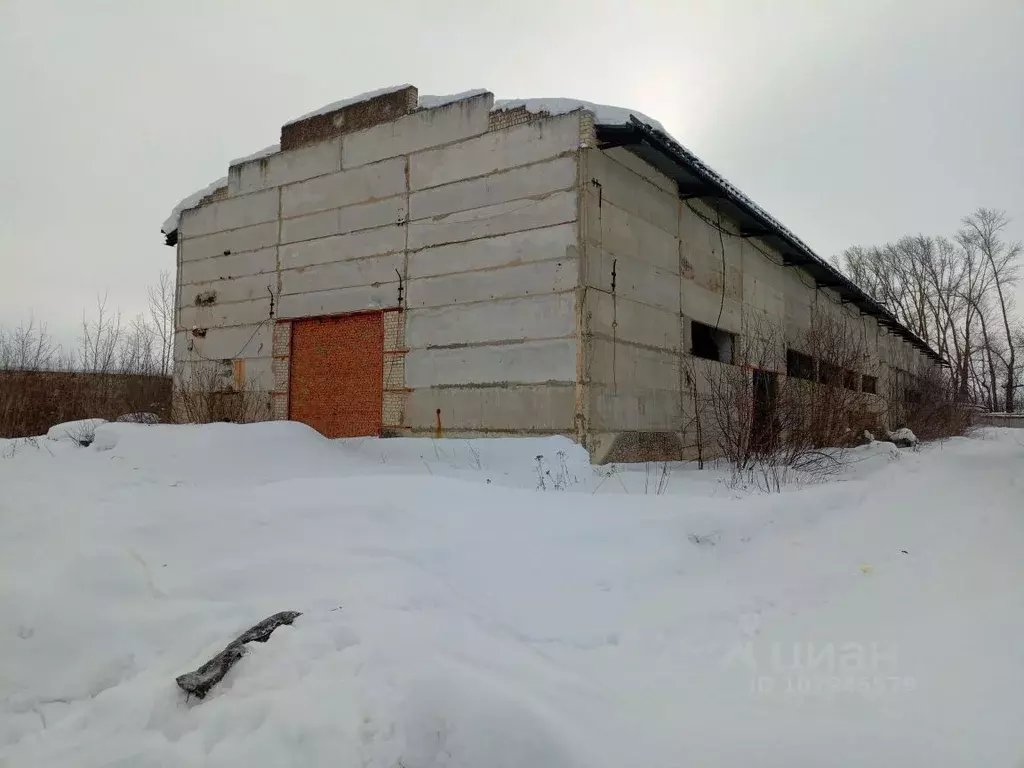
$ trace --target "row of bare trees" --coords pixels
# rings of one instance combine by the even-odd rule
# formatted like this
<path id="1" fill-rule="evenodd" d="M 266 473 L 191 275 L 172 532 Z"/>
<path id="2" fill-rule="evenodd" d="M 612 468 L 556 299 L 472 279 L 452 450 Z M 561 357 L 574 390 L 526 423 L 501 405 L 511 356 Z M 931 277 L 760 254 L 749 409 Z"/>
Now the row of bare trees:
<path id="1" fill-rule="evenodd" d="M 981 208 L 963 219 L 960 228 L 952 237 L 922 235 L 908 236 L 882 246 L 852 246 L 836 259 L 837 266 L 903 323 L 931 345 L 950 362 L 954 388 L 960 402 L 977 404 L 991 411 L 1013 412 L 1022 406 L 1021 396 L 1024 391 L 1024 325 L 1016 314 L 1013 293 L 1018 281 L 1022 243 L 1009 240 L 1005 234 L 1010 221 L 1003 211 Z"/>
<path id="2" fill-rule="evenodd" d="M 76 346 L 67 349 L 56 341 L 45 324 L 32 319 L 12 329 L 0 328 L 0 438 L 38 434 L 57 422 L 89 417 L 116 418 L 121 415 L 143 411 L 165 417 L 169 413 L 173 359 L 174 282 L 169 272 L 161 272 L 157 283 L 148 289 L 148 310 L 127 321 L 119 312 L 110 310 L 105 297 L 99 298 L 92 314 L 84 314 Z"/>
<path id="3" fill-rule="evenodd" d="M 45 324 L 32 318 L 16 327 L 8 329 L 0 326 L 0 371 L 59 371 L 110 372 L 170 376 L 173 364 L 174 282 L 169 272 L 162 271 L 156 284 L 148 288 L 148 310 L 126 320 L 119 311 L 109 310 L 106 296 L 97 297 L 96 307 L 91 315 L 84 312 L 76 347 L 67 348 L 56 342 Z"/>

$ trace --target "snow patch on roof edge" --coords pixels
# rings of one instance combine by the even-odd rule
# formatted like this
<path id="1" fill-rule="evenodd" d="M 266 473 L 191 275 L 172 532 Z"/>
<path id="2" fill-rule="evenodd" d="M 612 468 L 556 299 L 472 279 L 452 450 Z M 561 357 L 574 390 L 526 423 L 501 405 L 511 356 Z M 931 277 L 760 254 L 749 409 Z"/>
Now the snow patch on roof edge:
<path id="1" fill-rule="evenodd" d="M 165 235 L 169 235 L 178 229 L 182 212 L 198 205 L 204 197 L 214 193 L 218 189 L 222 187 L 226 187 L 228 183 L 228 177 L 222 177 L 203 188 L 184 198 L 177 204 L 163 224 L 161 230 Z"/>
<path id="2" fill-rule="evenodd" d="M 458 93 L 445 95 L 420 95 L 418 99 L 418 109 L 431 109 L 436 108 L 459 101 L 484 95 L 490 92 L 486 89 L 481 88 L 479 89 L 473 89 Z"/>
<path id="3" fill-rule="evenodd" d="M 562 97 L 547 98 L 514 99 L 496 100 L 492 108 L 494 112 L 522 108 L 534 114 L 564 115 L 582 109 L 592 112 L 598 125 L 623 125 L 629 123 L 631 116 L 670 136 L 661 123 L 638 111 L 627 108 Z M 228 183 L 227 177 L 223 177 L 183 199 L 178 203 L 162 226 L 162 232 L 168 236 L 177 229 L 183 211 L 197 206 L 202 199 Z M 347 106 L 411 87 L 408 83 L 366 92 L 340 101 L 333 102 L 290 121 L 284 125 L 290 125 L 308 118 L 332 112 Z M 418 98 L 418 109 L 431 109 L 489 93 L 487 89 L 479 88 L 453 94 L 441 95 L 424 94 Z M 268 157 L 280 151 L 280 144 L 274 144 L 249 155 L 231 160 L 228 167 Z"/>
<path id="4" fill-rule="evenodd" d="M 249 155 L 231 160 L 228 167 L 244 164 L 256 160 L 265 158 L 280 152 L 280 144 L 275 143 Z"/>
<path id="5" fill-rule="evenodd" d="M 597 123 L 605 125 L 628 125 L 631 115 L 661 132 L 667 133 L 661 123 L 638 111 L 629 108 L 595 103 L 587 101 L 561 97 L 547 98 L 496 100 L 491 111 L 501 111 L 524 108 L 530 113 L 539 114 L 561 115 L 582 109 L 592 112 Z"/>

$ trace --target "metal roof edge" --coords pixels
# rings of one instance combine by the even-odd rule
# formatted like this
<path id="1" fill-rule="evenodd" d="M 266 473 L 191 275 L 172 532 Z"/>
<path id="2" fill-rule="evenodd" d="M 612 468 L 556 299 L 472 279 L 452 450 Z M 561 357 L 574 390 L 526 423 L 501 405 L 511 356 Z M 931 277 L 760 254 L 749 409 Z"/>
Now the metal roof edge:
<path id="1" fill-rule="evenodd" d="M 940 365 L 949 365 L 948 361 L 932 349 L 930 345 L 899 321 L 892 312 L 872 298 L 835 267 L 819 256 L 804 242 L 780 222 L 693 153 L 664 132 L 631 115 L 629 125 L 600 124 L 596 126 L 619 134 L 625 129 L 639 133 L 642 139 L 687 171 L 696 175 L 723 197 L 731 202 L 757 221 L 771 235 L 783 240 L 816 267 L 823 269 L 829 277 L 835 279 L 844 290 L 854 295 L 848 300 L 863 312 L 886 321 L 902 337 Z M 613 144 L 623 146 L 636 142 L 626 141 L 621 137 Z"/>

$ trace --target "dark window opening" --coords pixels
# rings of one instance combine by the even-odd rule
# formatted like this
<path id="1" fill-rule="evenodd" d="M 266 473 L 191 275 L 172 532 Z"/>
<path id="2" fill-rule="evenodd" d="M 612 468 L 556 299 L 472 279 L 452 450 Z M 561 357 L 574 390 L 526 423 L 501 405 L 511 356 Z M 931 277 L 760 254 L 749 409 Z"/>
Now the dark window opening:
<path id="1" fill-rule="evenodd" d="M 858 390 L 859 376 L 854 372 L 846 369 L 843 374 L 843 385 L 847 390 L 856 391 Z"/>
<path id="2" fill-rule="evenodd" d="M 914 405 L 921 403 L 921 394 L 919 391 L 910 389 L 905 390 L 904 398 L 906 403 Z"/>
<path id="3" fill-rule="evenodd" d="M 733 360 L 734 334 L 692 320 L 691 325 L 691 352 L 694 357 L 722 362 L 731 364 Z"/>
<path id="4" fill-rule="evenodd" d="M 822 361 L 818 365 L 820 383 L 827 385 L 836 386 L 842 383 L 842 372 L 840 368 L 833 364 Z"/>
<path id="5" fill-rule="evenodd" d="M 877 378 L 873 376 L 865 375 L 862 378 L 862 391 L 866 393 L 875 394 L 877 393 Z"/>
<path id="6" fill-rule="evenodd" d="M 815 381 L 815 368 L 814 359 L 810 356 L 792 349 L 787 349 L 787 376 L 808 380 Z"/>

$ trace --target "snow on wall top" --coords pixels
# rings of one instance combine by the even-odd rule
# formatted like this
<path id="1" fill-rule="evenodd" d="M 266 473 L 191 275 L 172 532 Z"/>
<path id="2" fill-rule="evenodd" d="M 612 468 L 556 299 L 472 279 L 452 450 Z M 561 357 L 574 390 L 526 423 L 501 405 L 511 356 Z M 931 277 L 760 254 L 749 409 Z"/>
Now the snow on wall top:
<path id="1" fill-rule="evenodd" d="M 500 111 L 524 108 L 529 112 L 537 114 L 542 113 L 553 115 L 560 115 L 581 109 L 585 109 L 593 113 L 598 124 L 609 125 L 628 125 L 631 115 L 665 133 L 663 126 L 658 122 L 638 111 L 627 108 L 567 98 L 532 98 L 513 100 L 496 100 L 491 111 Z"/>
<path id="2" fill-rule="evenodd" d="M 239 165 L 256 160 L 265 158 L 277 153 L 280 151 L 280 144 L 275 143 L 249 155 L 231 160 L 228 166 L 234 166 Z"/>
<path id="3" fill-rule="evenodd" d="M 175 206 L 170 215 L 162 225 L 161 230 L 165 235 L 169 235 L 178 229 L 181 214 L 185 210 L 190 209 L 198 205 L 204 197 L 214 193 L 217 189 L 227 186 L 228 182 L 228 177 L 222 177 L 207 186 L 184 198 Z"/>
<path id="4" fill-rule="evenodd" d="M 408 84 L 401 84 L 363 93 L 355 96 L 325 105 L 318 109 L 300 116 L 289 121 L 284 125 L 290 125 L 309 118 L 330 113 L 342 108 L 374 98 L 396 92 L 405 89 L 414 87 Z"/>
<path id="5" fill-rule="evenodd" d="M 638 111 L 627 108 L 568 98 L 534 98 L 495 101 L 492 111 L 501 111 L 523 108 L 534 114 L 564 115 L 583 108 L 593 113 L 597 123 L 605 125 L 621 125 L 629 123 L 631 116 L 668 135 L 660 123 Z M 199 204 L 202 199 L 228 183 L 226 177 L 218 180 L 183 199 L 175 207 L 162 226 L 162 231 L 166 236 L 177 230 L 182 212 Z M 286 126 L 309 118 L 329 113 L 354 104 L 411 87 L 407 83 L 367 92 L 339 101 L 333 102 L 289 121 Z M 488 93 L 487 89 L 480 88 L 453 94 L 418 96 L 418 109 L 432 109 Z M 271 156 L 280 151 L 280 144 L 274 144 L 252 154 L 231 160 L 228 166 L 234 166 Z"/>
<path id="6" fill-rule="evenodd" d="M 431 109 L 443 106 L 448 104 L 486 94 L 490 91 L 486 89 L 472 89 L 459 93 L 444 95 L 420 95 L 418 98 L 418 109 Z"/>

